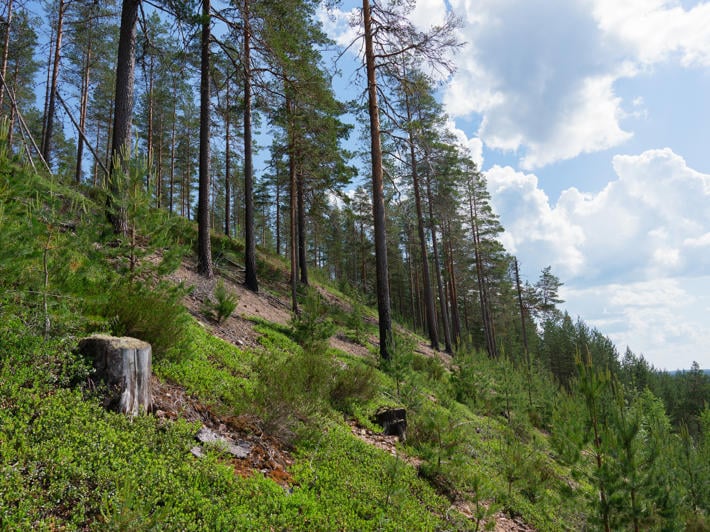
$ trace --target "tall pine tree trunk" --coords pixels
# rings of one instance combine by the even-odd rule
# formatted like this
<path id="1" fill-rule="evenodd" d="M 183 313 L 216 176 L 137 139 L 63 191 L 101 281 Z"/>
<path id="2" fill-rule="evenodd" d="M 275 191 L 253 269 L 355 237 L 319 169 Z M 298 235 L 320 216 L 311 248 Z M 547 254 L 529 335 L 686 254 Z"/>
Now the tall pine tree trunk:
<path id="1" fill-rule="evenodd" d="M 287 98 L 286 102 L 289 145 L 288 144 L 289 184 L 289 205 L 290 221 L 289 225 L 290 235 L 290 280 L 292 304 L 292 311 L 297 314 L 298 311 L 297 290 L 298 276 L 297 214 L 297 196 L 298 192 L 296 164 L 295 159 L 295 149 L 293 115 L 292 102 Z"/>
<path id="2" fill-rule="evenodd" d="M 44 158 L 49 164 L 51 149 L 51 140 L 53 133 L 54 121 L 54 117 L 56 110 L 56 94 L 58 83 L 59 70 L 61 57 L 61 45 L 63 34 L 63 24 L 64 14 L 66 7 L 64 0 L 60 0 L 58 8 L 58 13 L 56 35 L 56 39 L 54 45 L 54 51 L 52 71 L 48 96 L 48 103 L 46 109 L 45 127 L 41 150 Z"/>
<path id="3" fill-rule="evenodd" d="M 388 267 L 383 179 L 382 156 L 379 113 L 373 40 L 371 15 L 369 0 L 363 0 L 363 17 L 365 44 L 365 53 L 368 90 L 368 107 L 370 122 L 373 212 L 376 265 L 376 286 L 378 309 L 380 356 L 386 360 L 390 358 L 389 348 L 392 341 L 391 308 L 389 284 L 388 279 Z"/>
<path id="4" fill-rule="evenodd" d="M 423 287 L 423 295 L 426 318 L 426 324 L 432 349 L 439 350 L 438 326 L 436 318 L 436 312 L 432 290 L 424 222 L 419 179 L 415 149 L 414 137 L 411 125 L 408 129 L 409 151 L 417 220 L 417 227 L 422 266 Z M 412 123 L 412 116 L 409 98 L 409 94 L 405 94 L 405 100 L 408 124 Z"/>
<path id="5" fill-rule="evenodd" d="M 473 191 L 469 190 L 469 198 L 470 221 L 473 238 L 477 280 L 478 284 L 482 320 L 487 352 L 490 358 L 497 358 L 497 348 L 488 292 L 484 269 L 479 229 L 477 203 L 475 195 Z"/>
<path id="6" fill-rule="evenodd" d="M 0 64 L 0 74 L 2 74 L 1 79 L 7 81 L 7 69 L 9 54 L 10 37 L 12 25 L 12 18 L 13 0 L 8 0 L 7 9 L 7 13 L 3 46 L 3 55 Z M 5 90 L 9 90 L 9 87 L 6 87 L 4 83 L 0 81 L 0 114 L 2 111 L 4 100 Z"/>
<path id="7" fill-rule="evenodd" d="M 227 77 L 225 83 L 225 104 L 226 108 L 225 117 L 225 212 L 224 233 L 228 238 L 230 235 L 230 206 L 231 208 L 230 200 L 231 156 L 231 152 L 230 145 L 231 141 L 230 130 L 231 125 L 230 100 L 230 88 L 229 77 Z"/>
<path id="8" fill-rule="evenodd" d="M 451 320 L 452 340 L 455 346 L 459 346 L 461 339 L 461 326 L 458 305 L 458 297 L 453 256 L 453 248 L 450 224 L 450 219 L 446 223 L 447 228 L 445 242 L 445 259 L 449 288 L 449 297 L 451 313 Z"/>
<path id="9" fill-rule="evenodd" d="M 440 305 L 441 321 L 444 335 L 445 351 L 449 354 L 453 354 L 453 348 L 451 338 L 450 325 L 441 268 L 438 248 L 437 231 L 433 209 L 433 198 L 431 188 L 431 176 L 427 176 L 426 181 L 426 189 L 428 202 L 430 227 L 432 243 L 434 267 L 436 276 L 438 293 Z"/>
<path id="10" fill-rule="evenodd" d="M 82 173 L 82 163 L 84 147 L 84 139 L 83 134 L 86 127 L 86 120 L 88 104 L 88 97 L 92 43 L 90 37 L 85 52 L 83 66 L 81 85 L 80 107 L 79 126 L 81 133 L 77 142 L 77 156 L 75 174 L 75 181 L 78 185 L 81 181 Z M 91 27 L 92 24 L 90 20 L 88 31 L 91 37 Z"/>
<path id="11" fill-rule="evenodd" d="M 115 204 L 115 198 L 120 197 L 124 192 L 119 187 L 116 177 L 118 171 L 127 172 L 134 99 L 136 28 L 140 0 L 123 0 L 116 72 L 116 84 L 114 108 L 113 135 L 110 166 L 113 177 L 110 181 L 110 190 L 107 201 L 107 216 L 114 228 L 115 233 L 124 235 L 128 233 L 128 222 L 125 206 Z"/>
<path id="12" fill-rule="evenodd" d="M 210 96 L 210 53 L 209 49 L 210 31 L 210 0 L 202 0 L 203 7 L 202 16 L 201 49 L 200 109 L 199 179 L 198 208 L 197 216 L 198 220 L 198 259 L 197 268 L 199 273 L 208 279 L 213 277 L 213 268 L 211 254 L 210 229 Z"/>
<path id="13" fill-rule="evenodd" d="M 147 164 L 148 166 L 146 174 L 146 190 L 150 192 L 151 179 L 154 169 L 154 81 L 154 58 L 152 54 L 149 57 L 148 82 L 148 98 L 147 137 Z M 157 206 L 160 207 L 160 202 L 157 198 Z M 159 186 L 156 186 L 156 191 L 159 191 Z M 157 194 L 155 195 L 159 198 Z"/>
<path id="14" fill-rule="evenodd" d="M 254 292 L 258 292 L 258 282 L 256 268 L 256 249 L 254 219 L 255 215 L 254 208 L 254 184 L 252 150 L 252 76 L 250 55 L 251 49 L 250 5 L 248 0 L 243 0 L 243 53 L 244 75 L 244 164 L 245 224 L 245 287 Z"/>
<path id="15" fill-rule="evenodd" d="M 170 182 L 169 199 L 169 212 L 173 214 L 174 208 L 174 198 L 175 176 L 175 161 L 176 139 L 177 105 L 176 90 L 174 90 L 174 94 L 172 112 L 171 137 L 170 158 L 170 173 L 169 178 Z"/>
<path id="16" fill-rule="evenodd" d="M 304 191 L 304 177 L 302 172 L 298 172 L 297 177 L 297 212 L 298 234 L 298 255 L 300 274 L 300 281 L 304 286 L 309 284 L 308 274 L 306 228 L 306 217 Z"/>

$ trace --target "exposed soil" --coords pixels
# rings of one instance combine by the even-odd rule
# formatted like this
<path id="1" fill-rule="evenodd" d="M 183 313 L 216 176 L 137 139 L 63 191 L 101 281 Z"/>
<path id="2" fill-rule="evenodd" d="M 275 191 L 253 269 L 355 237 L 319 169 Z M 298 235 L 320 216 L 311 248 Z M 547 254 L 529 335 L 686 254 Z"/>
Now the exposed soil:
<path id="1" fill-rule="evenodd" d="M 289 446 L 272 435 L 263 432 L 258 419 L 248 416 L 220 416 L 194 398 L 186 395 L 182 388 L 168 383 L 161 383 L 154 379 L 155 416 L 167 419 L 182 417 L 190 421 L 196 421 L 229 440 L 249 443 L 250 451 L 246 458 L 231 458 L 230 462 L 238 475 L 264 474 L 287 489 L 294 481 L 287 470 L 293 461 L 289 452 Z M 254 330 L 253 317 L 287 326 L 291 318 L 290 305 L 265 291 L 254 293 L 242 286 L 243 272 L 233 266 L 220 277 L 229 291 L 238 296 L 238 304 L 232 316 L 219 323 L 205 315 L 203 310 L 205 301 L 212 297 L 217 279 L 208 280 L 199 275 L 194 264 L 185 263 L 169 277 L 177 283 L 181 282 L 191 289 L 184 302 L 189 312 L 215 335 L 240 347 L 257 348 L 259 333 Z M 374 432 L 350 421 L 352 433 L 365 442 L 398 457 L 415 468 L 422 464 L 421 459 L 407 455 L 397 448 L 398 437 Z M 370 347 L 352 341 L 343 335 L 335 335 L 330 340 L 330 346 L 357 357 L 372 358 L 377 349 L 378 339 L 373 335 L 366 340 Z M 498 532 L 531 532 L 535 530 L 519 518 L 496 513 L 494 530 Z M 431 348 L 427 343 L 417 342 L 415 352 L 428 357 L 436 357 L 449 369 L 454 362 L 449 355 Z M 348 313 L 352 307 L 326 290 L 317 289 L 330 305 L 336 305 Z M 456 501 L 451 505 L 465 516 L 472 517 L 472 510 L 465 501 Z M 377 323 L 372 318 L 366 317 L 367 322 Z M 412 335 L 403 328 L 400 333 Z M 284 293 L 288 292 L 287 287 L 281 287 Z"/>
<path id="2" fill-rule="evenodd" d="M 207 406 L 201 403 L 197 399 L 186 394 L 181 387 L 168 383 L 161 383 L 154 377 L 152 382 L 153 392 L 154 415 L 159 419 L 174 420 L 182 418 L 190 422 L 198 422 L 228 440 L 247 444 L 250 453 L 244 458 L 229 457 L 236 474 L 246 477 L 255 474 L 263 474 L 286 488 L 294 482 L 288 470 L 293 463 L 288 447 L 282 442 L 261 430 L 258 419 L 250 416 L 218 416 Z"/>

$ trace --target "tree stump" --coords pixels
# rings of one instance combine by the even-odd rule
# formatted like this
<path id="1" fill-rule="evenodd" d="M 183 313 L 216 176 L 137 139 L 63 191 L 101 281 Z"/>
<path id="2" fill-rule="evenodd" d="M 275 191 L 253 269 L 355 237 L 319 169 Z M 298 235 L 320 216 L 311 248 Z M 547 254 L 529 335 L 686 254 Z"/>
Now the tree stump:
<path id="1" fill-rule="evenodd" d="M 403 443 L 406 439 L 406 430 L 407 426 L 406 415 L 406 410 L 403 408 L 380 408 L 375 414 L 373 420 L 382 427 L 385 435 L 390 435 L 397 436 Z"/>
<path id="2" fill-rule="evenodd" d="M 152 350 L 150 344 L 141 340 L 129 337 L 116 337 L 105 335 L 94 335 L 79 341 L 79 351 L 84 355 L 92 358 L 96 379 L 104 382 L 108 387 L 108 392 L 104 400 L 104 407 L 126 414 L 135 415 L 149 412 L 152 406 L 151 379 Z"/>

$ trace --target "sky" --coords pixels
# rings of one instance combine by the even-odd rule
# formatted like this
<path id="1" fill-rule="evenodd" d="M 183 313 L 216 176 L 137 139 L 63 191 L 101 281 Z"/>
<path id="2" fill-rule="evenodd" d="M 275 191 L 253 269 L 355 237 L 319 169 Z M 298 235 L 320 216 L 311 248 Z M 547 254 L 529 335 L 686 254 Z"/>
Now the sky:
<path id="1" fill-rule="evenodd" d="M 463 21 L 458 35 L 465 46 L 455 54 L 456 72 L 441 88 L 441 99 L 459 141 L 468 148 L 486 176 L 494 208 L 506 230 L 502 237 L 507 250 L 519 258 L 523 278 L 534 284 L 543 268 L 549 265 L 562 282 L 562 308 L 614 340 L 621 356 L 628 347 L 661 370 L 689 369 L 693 361 L 710 369 L 710 2 L 674 0 L 419 0 L 410 17 L 422 29 L 442 22 L 448 6 Z M 322 21 L 327 31 L 340 44 L 349 44 L 352 34 L 345 20 L 354 2 L 345 2 Z"/>

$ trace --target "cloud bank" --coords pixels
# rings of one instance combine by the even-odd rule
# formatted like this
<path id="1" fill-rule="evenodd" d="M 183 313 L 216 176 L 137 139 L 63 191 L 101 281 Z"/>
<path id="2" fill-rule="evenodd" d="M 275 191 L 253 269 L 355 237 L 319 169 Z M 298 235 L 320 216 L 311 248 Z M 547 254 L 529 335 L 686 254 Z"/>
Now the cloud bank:
<path id="1" fill-rule="evenodd" d="M 632 137 L 632 132 L 624 130 L 621 123 L 625 117 L 638 112 L 639 100 L 624 102 L 615 92 L 615 83 L 620 79 L 633 77 L 660 62 L 675 59 L 687 67 L 710 65 L 710 3 L 685 11 L 678 1 L 632 0 L 620 3 L 614 0 L 453 0 L 451 5 L 464 22 L 460 37 L 468 43 L 458 62 L 459 68 L 443 97 L 447 109 L 453 118 L 479 114 L 484 118 L 477 133 L 488 148 L 514 152 L 519 158 L 520 167 L 529 171 L 554 162 L 619 146 Z"/>
<path id="2" fill-rule="evenodd" d="M 688 166 L 683 158 L 667 149 L 645 151 L 639 155 L 616 155 L 611 162 L 617 178 L 596 194 L 582 192 L 573 187 L 563 191 L 554 206 L 539 185 L 536 175 L 497 165 L 486 172 L 493 205 L 506 229 L 503 239 L 508 251 L 522 257 L 527 271 L 539 271 L 548 264 L 567 284 L 562 294 L 571 313 L 576 313 L 611 337 L 619 345 L 630 345 L 635 352 L 643 352 L 667 368 L 689 367 L 692 360 L 710 360 L 708 352 L 698 353 L 697 345 L 710 345 L 710 329 L 704 322 L 710 308 L 710 275 L 710 175 L 698 172 Z"/>

